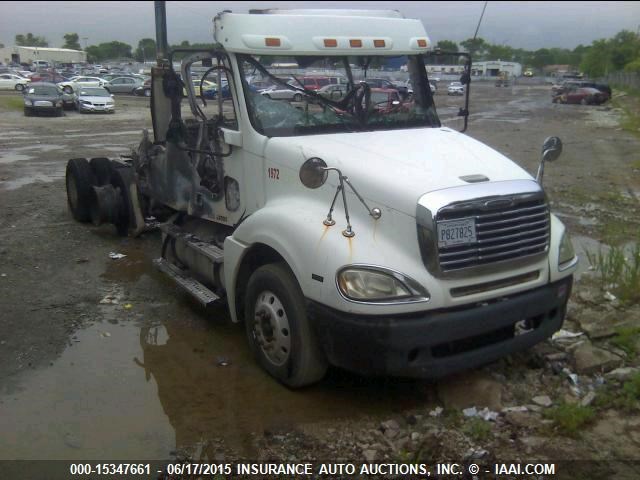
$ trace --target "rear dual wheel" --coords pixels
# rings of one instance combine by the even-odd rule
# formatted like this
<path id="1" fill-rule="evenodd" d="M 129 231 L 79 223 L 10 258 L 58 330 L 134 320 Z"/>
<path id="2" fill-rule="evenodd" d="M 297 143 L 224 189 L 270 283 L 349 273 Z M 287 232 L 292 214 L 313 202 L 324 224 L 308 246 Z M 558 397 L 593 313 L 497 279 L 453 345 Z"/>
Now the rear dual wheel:
<path id="1" fill-rule="evenodd" d="M 75 220 L 81 222 L 85 223 L 91 220 L 90 208 L 92 195 L 92 188 L 95 183 L 95 177 L 88 161 L 84 158 L 75 158 L 68 161 L 66 169 L 66 185 L 68 205 Z"/>

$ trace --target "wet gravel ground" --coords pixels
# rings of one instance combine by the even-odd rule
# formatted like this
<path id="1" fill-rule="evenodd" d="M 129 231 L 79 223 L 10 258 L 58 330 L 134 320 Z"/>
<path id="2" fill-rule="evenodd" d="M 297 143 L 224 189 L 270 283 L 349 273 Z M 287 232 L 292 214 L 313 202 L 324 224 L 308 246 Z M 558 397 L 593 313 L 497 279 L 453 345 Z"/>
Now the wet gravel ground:
<path id="1" fill-rule="evenodd" d="M 507 422 L 493 424 L 490 436 L 476 441 L 457 416 L 429 416 L 439 406 L 448 406 L 436 384 L 398 379 L 367 379 L 332 369 L 324 382 L 301 392 L 289 392 L 266 376 L 251 360 L 242 327 L 231 324 L 224 309 L 203 311 L 150 266 L 159 251 L 159 233 L 150 233 L 139 239 L 118 238 L 110 227 L 92 227 L 75 223 L 67 211 L 64 181 L 65 162 L 71 157 L 118 156 L 137 144 L 142 128 L 151 128 L 147 99 L 118 96 L 114 115 L 83 115 L 71 110 L 62 118 L 25 118 L 21 111 L 3 110 L 0 119 L 0 429 L 0 459 L 163 459 L 182 454 L 218 461 L 240 458 L 294 460 L 313 459 L 410 461 L 420 452 L 424 461 L 455 459 L 485 448 L 488 458 L 527 456 L 527 450 L 519 442 L 527 428 Z M 552 207 L 577 235 L 594 245 L 613 237 L 621 243 L 632 241 L 640 229 L 638 209 L 640 140 L 619 127 L 620 114 L 609 106 L 591 107 L 551 104 L 549 87 L 528 83 L 501 89 L 490 84 L 473 86 L 468 134 L 494 147 L 535 175 L 543 139 L 551 134 L 561 136 L 565 147 L 562 158 L 546 167 L 545 184 Z M 545 390 L 557 402 L 565 393 L 561 385 L 555 390 L 551 365 L 545 362 L 549 341 L 541 347 L 460 377 L 463 383 L 476 384 L 480 375 L 490 375 L 493 389 L 501 390 L 501 406 L 517 404 Z M 576 454 L 570 458 L 596 459 L 618 446 L 624 458 L 640 459 L 640 439 L 628 433 L 635 416 L 623 418 L 615 412 L 605 415 L 580 441 L 528 432 L 533 451 L 551 455 L 560 451 Z M 455 128 L 460 98 L 447 97 L 442 85 L 436 99 L 444 123 Z M 118 261 L 109 259 L 110 251 L 127 255 Z M 529 421 L 543 427 L 544 419 L 536 414 Z"/>

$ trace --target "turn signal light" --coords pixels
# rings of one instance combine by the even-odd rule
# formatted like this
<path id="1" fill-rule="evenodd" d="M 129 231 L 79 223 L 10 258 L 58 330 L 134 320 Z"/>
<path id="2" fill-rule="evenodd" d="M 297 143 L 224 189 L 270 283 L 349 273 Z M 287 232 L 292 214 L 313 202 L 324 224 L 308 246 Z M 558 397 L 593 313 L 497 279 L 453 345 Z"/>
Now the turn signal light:
<path id="1" fill-rule="evenodd" d="M 426 48 L 427 46 L 427 41 L 424 39 L 418 39 L 417 42 L 418 46 L 422 48 Z"/>

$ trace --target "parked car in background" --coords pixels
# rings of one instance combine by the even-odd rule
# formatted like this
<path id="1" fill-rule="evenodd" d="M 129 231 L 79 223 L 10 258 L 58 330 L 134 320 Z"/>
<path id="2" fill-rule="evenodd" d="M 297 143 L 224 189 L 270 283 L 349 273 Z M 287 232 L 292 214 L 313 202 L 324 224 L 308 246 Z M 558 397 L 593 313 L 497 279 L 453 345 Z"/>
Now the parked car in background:
<path id="1" fill-rule="evenodd" d="M 371 109 L 373 113 L 383 114 L 396 112 L 402 110 L 402 104 L 399 92 L 395 89 L 371 88 Z"/>
<path id="2" fill-rule="evenodd" d="M 553 97 L 553 103 L 572 104 L 593 105 L 591 104 L 599 105 L 607 101 L 609 95 L 594 88 L 586 87 L 581 88 L 573 88 Z"/>
<path id="3" fill-rule="evenodd" d="M 10 73 L 4 73 L 0 75 L 0 89 L 5 90 L 10 90 L 23 91 L 30 81 L 27 79 L 18 75 Z"/>
<path id="4" fill-rule="evenodd" d="M 325 76 L 305 76 L 300 79 L 305 89 L 310 90 L 318 90 L 323 87 L 332 83 L 330 78 Z M 297 85 L 299 86 L 298 82 L 294 80 L 293 85 Z"/>
<path id="5" fill-rule="evenodd" d="M 298 102 L 302 101 L 304 94 L 298 91 L 297 92 L 295 88 L 301 89 L 302 88 L 299 83 L 294 80 L 287 83 L 293 87 L 296 87 L 290 89 L 283 86 L 272 86 L 274 87 L 258 92 L 262 95 L 268 98 L 276 100 L 286 100 Z"/>
<path id="6" fill-rule="evenodd" d="M 38 113 L 45 113 L 60 116 L 64 115 L 64 105 L 63 94 L 56 84 L 43 82 L 30 84 L 24 91 L 24 116 L 31 116 Z"/>
<path id="7" fill-rule="evenodd" d="M 78 89 L 86 87 L 103 87 L 108 89 L 110 85 L 108 81 L 98 77 L 79 76 L 71 78 L 67 81 L 59 82 L 59 85 L 63 88 L 65 92 L 70 93 L 74 93 Z"/>
<path id="8" fill-rule="evenodd" d="M 109 80 L 109 85 L 108 90 L 112 93 L 122 93 L 133 94 L 137 88 L 143 85 L 144 81 L 140 78 L 128 77 L 116 77 Z"/>
<path id="9" fill-rule="evenodd" d="M 36 73 L 29 79 L 33 82 L 56 83 L 65 82 L 70 79 L 59 74 L 49 73 Z"/>
<path id="10" fill-rule="evenodd" d="M 147 79 L 141 85 L 134 89 L 134 94 L 139 96 L 143 96 L 150 97 L 151 95 L 151 79 Z"/>
<path id="11" fill-rule="evenodd" d="M 462 95 L 465 93 L 465 89 L 461 82 L 451 82 L 448 87 L 448 95 Z"/>
<path id="12" fill-rule="evenodd" d="M 345 97 L 348 91 L 348 86 L 345 84 L 331 84 L 321 88 L 317 92 L 322 96 L 331 100 L 338 101 Z"/>
<path id="13" fill-rule="evenodd" d="M 115 113 L 115 103 L 112 94 L 103 87 L 81 87 L 76 92 L 76 108 L 80 113 L 91 112 L 100 112 Z"/>

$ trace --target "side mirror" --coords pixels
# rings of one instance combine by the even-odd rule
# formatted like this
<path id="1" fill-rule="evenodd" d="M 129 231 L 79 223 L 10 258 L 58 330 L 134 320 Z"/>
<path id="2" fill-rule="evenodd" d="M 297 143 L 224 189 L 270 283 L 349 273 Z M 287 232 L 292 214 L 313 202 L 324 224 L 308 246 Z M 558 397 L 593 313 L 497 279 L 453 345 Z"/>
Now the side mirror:
<path id="1" fill-rule="evenodd" d="M 563 146 L 561 141 L 559 137 L 552 136 L 554 137 L 547 137 L 543 143 L 542 150 L 542 160 L 546 162 L 547 161 L 555 161 L 559 157 L 562 152 Z"/>
<path id="2" fill-rule="evenodd" d="M 311 189 L 316 189 L 323 185 L 326 181 L 328 176 L 327 165 L 323 160 L 317 157 L 312 157 L 303 163 L 300 169 L 299 177 L 303 185 Z"/>
<path id="3" fill-rule="evenodd" d="M 548 137 L 544 140 L 542 148 L 542 154 L 540 163 L 536 177 L 536 181 L 541 185 L 543 180 L 544 170 L 544 166 L 545 162 L 550 161 L 550 162 L 555 161 L 559 157 L 562 152 L 562 143 L 559 137 L 551 136 L 553 137 Z"/>

